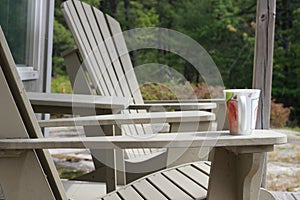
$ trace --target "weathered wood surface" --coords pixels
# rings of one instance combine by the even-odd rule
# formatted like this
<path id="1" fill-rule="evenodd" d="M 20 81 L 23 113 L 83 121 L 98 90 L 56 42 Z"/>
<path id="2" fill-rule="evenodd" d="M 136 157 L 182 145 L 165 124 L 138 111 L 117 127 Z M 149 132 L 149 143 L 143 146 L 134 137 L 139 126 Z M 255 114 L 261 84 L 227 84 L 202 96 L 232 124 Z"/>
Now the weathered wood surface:
<path id="1" fill-rule="evenodd" d="M 111 97 L 92 95 L 68 94 L 43 93 L 28 92 L 27 94 L 30 100 L 31 105 L 32 105 L 35 112 L 57 113 L 68 114 L 73 114 L 75 108 L 76 109 L 92 108 L 96 111 L 106 109 L 110 110 L 114 109 L 115 110 L 121 110 L 126 109 L 130 105 L 132 100 L 130 98 L 122 97 Z"/>
<path id="2" fill-rule="evenodd" d="M 129 109 L 144 109 L 153 111 L 158 110 L 207 110 L 214 109 L 218 106 L 214 103 L 160 103 L 158 104 L 134 104 L 129 106 Z"/>
<path id="3" fill-rule="evenodd" d="M 200 162 L 190 163 L 179 166 L 176 168 L 170 168 L 147 176 L 123 187 L 114 192 L 107 195 L 102 198 L 103 200 L 112 199 L 175 199 L 205 199 L 206 197 L 207 183 L 206 183 L 209 177 L 209 170 L 204 172 L 202 169 L 203 168 L 209 167 L 210 163 Z M 181 183 L 186 183 L 185 185 Z"/>
<path id="4" fill-rule="evenodd" d="M 216 104 L 216 108 L 213 108 L 212 111 L 216 116 L 216 122 L 215 120 L 216 125 L 216 129 L 214 130 L 226 130 L 228 129 L 228 125 L 226 121 L 225 112 L 225 100 L 223 99 L 181 99 L 179 100 L 149 100 L 145 101 L 145 104 L 161 104 L 159 103 L 170 104 L 179 103 L 184 105 L 186 103 L 198 103 L 202 104 L 202 103 L 206 104 L 207 103 L 214 103 Z"/>
<path id="5" fill-rule="evenodd" d="M 24 149 L 59 148 L 79 148 L 102 149 L 110 149 L 118 147 L 123 149 L 130 148 L 147 148 L 172 147 L 176 148 L 195 147 L 200 147 L 204 146 L 211 147 L 237 147 L 241 149 L 245 149 L 245 151 L 241 151 L 229 150 L 238 153 L 260 152 L 262 150 L 269 151 L 269 145 L 280 144 L 286 143 L 287 139 L 286 136 L 277 132 L 269 130 L 255 130 L 252 135 L 231 136 L 228 131 L 214 132 L 181 133 L 165 134 L 160 134 L 150 137 L 115 136 L 97 137 L 66 138 L 48 138 L 26 139 L 0 139 L 0 149 L 4 150 L 7 149 L 17 149 L 21 150 Z"/>
<path id="6" fill-rule="evenodd" d="M 268 0 L 264 1 L 258 0 L 257 3 L 256 33 L 255 52 L 254 58 L 253 79 L 253 88 L 261 89 L 261 96 L 259 105 L 259 109 L 257 121 L 257 128 L 268 129 L 270 126 L 270 105 L 271 99 L 272 77 L 273 66 L 274 34 L 275 23 L 276 7 L 276 0 Z"/>
<path id="7" fill-rule="evenodd" d="M 196 123 L 207 122 L 211 121 L 215 119 L 215 115 L 212 113 L 204 111 L 186 111 L 182 112 L 164 112 L 142 113 L 123 114 L 107 115 L 100 115 L 83 117 L 71 118 L 56 119 L 44 120 L 39 121 L 40 127 L 44 127 L 77 126 L 81 126 L 102 125 L 107 125 L 136 124 L 159 123 L 173 123 L 178 122 L 176 123 L 192 122 Z"/>
<path id="8" fill-rule="evenodd" d="M 279 200 L 300 200 L 300 193 L 298 192 L 272 192 L 275 197 Z"/>
<path id="9" fill-rule="evenodd" d="M 110 199 L 117 199 L 121 197 L 125 199 L 131 199 L 143 197 L 154 197 L 152 199 L 169 199 L 175 194 L 180 195 L 187 195 L 187 199 L 195 199 L 189 196 L 189 192 L 178 187 L 172 180 L 167 180 L 170 181 L 166 184 L 175 184 L 170 187 L 175 187 L 175 191 L 174 188 L 169 192 L 167 192 L 171 189 L 164 190 L 161 193 L 161 188 L 154 187 L 153 184 L 155 180 L 159 179 L 163 179 L 163 181 L 166 181 L 164 173 L 173 172 L 174 170 L 178 171 L 195 182 L 199 183 L 198 187 L 201 189 L 208 189 L 208 180 L 210 173 L 210 162 L 195 162 L 182 165 L 175 168 L 168 169 L 145 177 L 134 182 L 102 198 L 103 200 Z M 281 200 L 300 200 L 299 193 L 285 192 L 272 192 L 276 199 Z M 259 200 L 273 200 L 273 197 L 268 196 L 269 191 L 265 192 L 267 190 L 261 189 L 260 194 L 264 193 L 264 196 L 260 196 Z M 199 196 L 198 199 L 206 199 L 206 195 L 205 198 Z M 129 194 L 134 195 L 127 198 Z M 207 168 L 206 172 L 202 170 Z M 182 192 L 178 194 L 178 190 Z M 145 187 L 148 190 L 144 190 Z M 131 192 L 134 191 L 134 193 Z"/>
<path id="10" fill-rule="evenodd" d="M 261 89 L 261 95 L 259 104 L 259 108 L 257 118 L 257 123 L 256 128 L 263 129 L 270 129 L 270 113 L 272 82 L 273 62 L 274 40 L 275 23 L 276 9 L 276 0 L 257 0 L 256 26 L 256 30 L 254 55 L 253 78 L 253 88 Z M 264 173 L 264 177 L 262 181 L 262 186 L 266 188 L 266 170 L 267 156 L 266 156 Z"/>

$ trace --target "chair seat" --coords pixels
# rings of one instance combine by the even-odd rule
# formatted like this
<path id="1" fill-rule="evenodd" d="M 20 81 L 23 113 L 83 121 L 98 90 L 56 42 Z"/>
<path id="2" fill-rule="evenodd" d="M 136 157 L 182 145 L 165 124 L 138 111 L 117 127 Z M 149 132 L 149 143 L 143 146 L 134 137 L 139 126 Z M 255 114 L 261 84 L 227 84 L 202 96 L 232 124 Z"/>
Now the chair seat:
<path id="1" fill-rule="evenodd" d="M 125 186 L 120 188 L 116 191 L 110 193 L 106 195 L 102 198 L 103 200 L 116 199 L 205 199 L 207 192 L 210 169 L 210 162 L 206 162 L 200 161 L 201 162 L 196 162 L 184 164 L 173 168 L 169 168 L 152 174 L 144 177 L 133 182 Z"/>
<path id="2" fill-rule="evenodd" d="M 94 183 L 82 181 L 62 181 L 67 194 L 68 198 L 73 199 L 82 199 L 88 197 L 87 200 L 100 199 L 106 200 L 115 199 L 117 200 L 122 199 L 206 199 L 207 190 L 210 170 L 210 162 L 199 161 L 199 162 L 188 163 L 176 167 L 165 169 L 139 179 L 125 186 L 118 187 L 118 190 L 110 193 L 101 198 L 101 194 L 104 194 L 106 187 L 104 183 Z"/>

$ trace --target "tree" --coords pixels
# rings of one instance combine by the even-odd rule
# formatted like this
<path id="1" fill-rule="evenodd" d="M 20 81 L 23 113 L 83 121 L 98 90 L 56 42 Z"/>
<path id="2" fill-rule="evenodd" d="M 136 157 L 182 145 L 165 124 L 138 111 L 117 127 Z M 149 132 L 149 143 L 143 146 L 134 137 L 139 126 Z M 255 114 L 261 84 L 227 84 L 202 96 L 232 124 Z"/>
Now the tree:
<path id="1" fill-rule="evenodd" d="M 300 43 L 299 39 L 300 33 L 300 2 L 291 0 L 281 0 L 277 2 L 277 8 L 276 27 L 275 36 L 274 59 L 273 82 L 273 86 L 272 95 L 276 100 L 276 101 L 284 103 L 284 105 L 289 107 L 293 107 L 291 118 L 295 125 L 300 122 L 300 104 L 299 100 L 300 96 L 300 67 L 299 69 L 300 63 L 299 53 L 300 51 Z"/>

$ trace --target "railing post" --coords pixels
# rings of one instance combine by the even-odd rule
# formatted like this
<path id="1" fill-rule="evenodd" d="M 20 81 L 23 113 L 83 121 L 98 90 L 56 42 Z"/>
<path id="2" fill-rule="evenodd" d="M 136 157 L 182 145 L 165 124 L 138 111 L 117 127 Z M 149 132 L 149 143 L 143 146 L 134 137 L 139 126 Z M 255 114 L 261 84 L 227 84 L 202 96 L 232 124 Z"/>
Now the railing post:
<path id="1" fill-rule="evenodd" d="M 258 0 L 257 3 L 256 29 L 255 44 L 254 60 L 253 75 L 253 88 L 261 89 L 261 97 L 259 106 L 257 124 L 257 128 L 262 129 L 270 129 L 270 107 L 271 101 L 272 79 L 273 62 L 274 40 L 275 25 L 276 5 L 276 0 Z M 266 168 L 267 160 L 265 160 L 265 165 L 264 174 L 262 182 L 262 187 L 266 187 Z"/>

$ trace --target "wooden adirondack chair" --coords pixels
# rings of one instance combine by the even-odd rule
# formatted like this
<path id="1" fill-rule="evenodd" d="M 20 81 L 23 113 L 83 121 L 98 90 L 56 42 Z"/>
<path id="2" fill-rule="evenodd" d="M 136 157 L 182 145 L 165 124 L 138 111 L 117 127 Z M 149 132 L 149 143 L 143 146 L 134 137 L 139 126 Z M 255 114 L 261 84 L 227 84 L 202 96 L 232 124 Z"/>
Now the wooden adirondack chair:
<path id="1" fill-rule="evenodd" d="M 76 51 L 71 51 L 65 55 L 65 60 L 72 84 L 75 92 L 91 94 L 92 90 L 86 76 L 85 69 L 98 95 L 122 97 L 132 98 L 134 103 L 130 105 L 129 110 L 122 113 L 146 113 L 150 108 L 154 108 L 189 109 L 203 109 L 210 110 L 215 108 L 215 103 L 203 103 L 199 104 L 191 103 L 185 105 L 180 103 L 174 104 L 168 103 L 152 105 L 148 105 L 144 104 L 136 77 L 129 55 L 127 54 L 122 55 L 122 51 L 126 50 L 126 45 L 123 37 L 118 37 L 119 41 L 114 41 L 111 37 L 121 32 L 120 25 L 116 20 L 96 9 L 82 2 L 75 0 L 70 0 L 63 3 L 62 7 L 65 18 L 77 44 L 84 63 L 82 63 Z M 125 152 L 125 164 L 124 169 L 127 173 L 126 178 L 126 182 L 131 181 L 146 174 L 167 167 L 167 153 L 165 149 L 127 149 Z M 122 125 L 122 134 L 137 135 L 146 135 L 153 134 L 152 127 L 147 125 Z M 101 168 L 102 165 L 94 159 L 96 170 L 78 179 L 80 180 L 100 180 Z M 198 150 L 190 150 L 187 154 L 189 158 L 182 156 L 176 163 L 191 161 L 199 158 L 193 155 L 197 155 Z M 196 131 L 197 129 L 192 123 L 188 126 L 184 127 L 171 127 L 171 131 Z M 89 129 L 85 129 L 86 136 L 93 136 L 97 135 L 97 131 Z M 198 130 L 208 130 L 209 126 L 203 124 Z M 100 44 L 104 47 L 98 49 Z M 84 68 L 79 67 L 84 64 Z"/>

